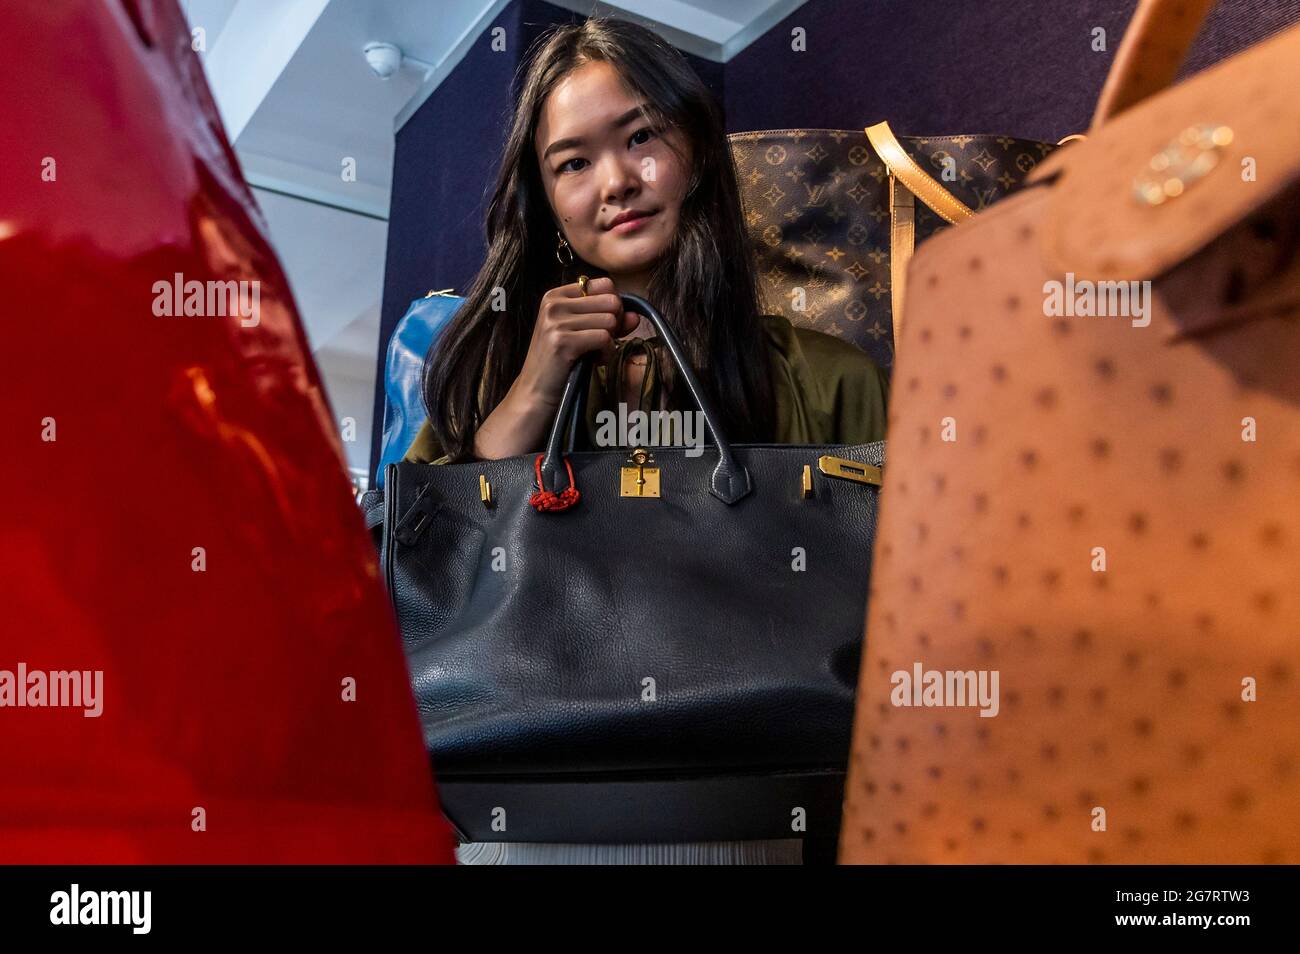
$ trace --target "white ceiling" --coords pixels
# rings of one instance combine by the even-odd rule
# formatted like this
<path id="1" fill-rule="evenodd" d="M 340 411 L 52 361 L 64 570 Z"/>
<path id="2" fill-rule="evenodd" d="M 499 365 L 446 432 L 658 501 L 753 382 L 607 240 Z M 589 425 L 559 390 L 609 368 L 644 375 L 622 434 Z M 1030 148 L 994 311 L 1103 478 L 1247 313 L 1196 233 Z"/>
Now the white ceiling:
<path id="1" fill-rule="evenodd" d="M 283 261 L 339 417 L 368 418 L 370 408 L 339 408 L 373 389 L 395 131 L 451 72 L 509 0 L 179 0 L 192 29 L 203 28 L 206 48 L 200 52 L 215 98 L 242 165 L 267 218 L 272 241 Z M 551 0 L 557 5 L 580 12 L 617 14 L 649 24 L 682 49 L 724 63 L 805 0 Z M 411 60 L 386 81 L 374 75 L 361 51 L 371 41 L 393 42 Z M 368 464 L 368 439 L 348 448 L 351 465 L 363 471 Z M 355 181 L 343 176 L 346 160 L 355 168 Z"/>

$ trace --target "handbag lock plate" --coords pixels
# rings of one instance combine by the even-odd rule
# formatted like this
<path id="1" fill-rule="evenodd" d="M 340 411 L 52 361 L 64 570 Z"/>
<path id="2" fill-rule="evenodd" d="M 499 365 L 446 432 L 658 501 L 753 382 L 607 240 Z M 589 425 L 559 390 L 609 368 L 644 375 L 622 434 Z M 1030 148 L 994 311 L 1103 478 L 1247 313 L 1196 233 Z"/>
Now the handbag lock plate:
<path id="1" fill-rule="evenodd" d="M 818 458 L 817 465 L 819 471 L 827 476 L 877 486 L 881 486 L 883 479 L 882 471 L 879 467 L 829 455 L 823 455 Z"/>
<path id="2" fill-rule="evenodd" d="M 660 498 L 660 475 L 658 467 L 648 466 L 655 463 L 653 455 L 647 448 L 637 447 L 630 454 L 620 472 L 620 497 Z"/>

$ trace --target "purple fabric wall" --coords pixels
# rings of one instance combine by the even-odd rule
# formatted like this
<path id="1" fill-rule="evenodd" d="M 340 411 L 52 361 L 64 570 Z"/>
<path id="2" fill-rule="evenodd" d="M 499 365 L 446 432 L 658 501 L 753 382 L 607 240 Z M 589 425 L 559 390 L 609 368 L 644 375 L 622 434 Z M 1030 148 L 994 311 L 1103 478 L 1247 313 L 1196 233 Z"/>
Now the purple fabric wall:
<path id="1" fill-rule="evenodd" d="M 860 128 L 886 118 L 900 135 L 995 133 L 1055 142 L 1067 134 L 1085 131 L 1104 80 L 1137 0 L 984 0 L 967 4 L 948 0 L 810 0 L 729 62 L 725 67 L 728 128 L 733 131 L 791 127 Z M 1184 72 L 1205 67 L 1300 19 L 1300 0 L 1222 0 L 1203 29 Z M 798 26 L 806 31 L 807 52 L 791 51 L 791 31 Z M 1091 50 L 1093 28 L 1106 30 L 1106 52 Z"/>

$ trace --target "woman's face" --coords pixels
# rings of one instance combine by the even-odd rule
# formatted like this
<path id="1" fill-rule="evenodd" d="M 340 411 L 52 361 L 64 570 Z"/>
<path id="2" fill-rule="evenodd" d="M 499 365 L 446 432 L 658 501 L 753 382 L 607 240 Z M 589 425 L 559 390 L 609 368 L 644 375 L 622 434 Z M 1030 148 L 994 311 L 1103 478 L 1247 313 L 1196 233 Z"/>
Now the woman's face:
<path id="1" fill-rule="evenodd" d="M 679 129 L 667 133 L 672 143 L 684 150 L 686 163 L 681 162 L 665 140 L 637 111 L 642 102 L 628 92 L 614 68 L 604 61 L 591 61 L 572 72 L 557 85 L 543 104 L 535 144 L 542 180 L 553 211 L 576 257 L 608 273 L 620 291 L 644 294 L 651 268 L 672 242 L 690 173 L 690 156 Z M 616 217 L 629 212 L 652 213 L 627 224 L 614 224 Z"/>

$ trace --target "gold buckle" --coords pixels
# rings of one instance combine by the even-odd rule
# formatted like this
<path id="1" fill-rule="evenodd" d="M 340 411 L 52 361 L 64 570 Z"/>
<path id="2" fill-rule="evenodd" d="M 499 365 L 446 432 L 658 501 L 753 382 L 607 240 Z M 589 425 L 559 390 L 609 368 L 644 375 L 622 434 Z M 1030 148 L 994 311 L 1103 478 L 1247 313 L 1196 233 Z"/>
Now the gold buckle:
<path id="1" fill-rule="evenodd" d="M 822 455 L 817 462 L 818 470 L 827 476 L 875 486 L 881 486 L 883 482 L 883 476 L 881 468 L 871 465 L 828 455 Z"/>

